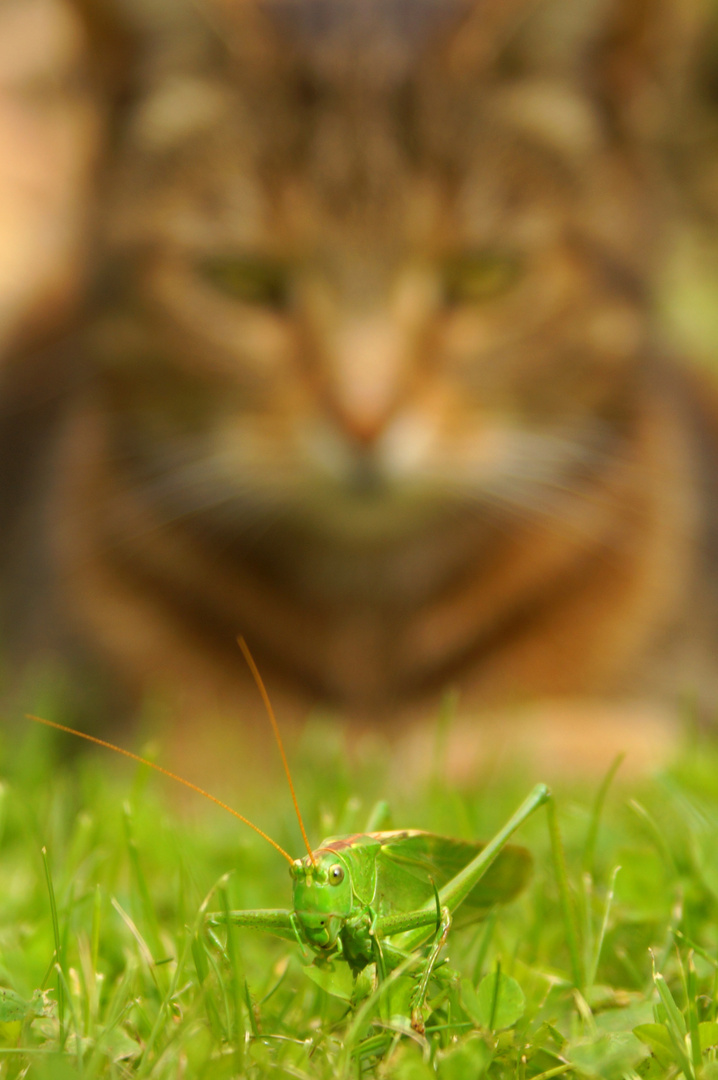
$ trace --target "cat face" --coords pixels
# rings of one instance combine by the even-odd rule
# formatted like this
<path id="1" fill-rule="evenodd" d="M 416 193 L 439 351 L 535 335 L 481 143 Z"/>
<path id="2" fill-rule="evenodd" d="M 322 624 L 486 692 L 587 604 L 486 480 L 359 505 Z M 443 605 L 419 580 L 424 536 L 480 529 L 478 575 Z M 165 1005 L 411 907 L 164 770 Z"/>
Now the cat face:
<path id="1" fill-rule="evenodd" d="M 228 52 L 218 72 L 204 61 L 148 88 L 129 126 L 109 218 L 108 257 L 120 286 L 98 321 L 99 387 L 106 401 L 116 460 L 151 502 L 160 521 L 177 522 L 240 545 L 252 531 L 288 531 L 322 544 L 385 548 L 467 521 L 548 514 L 580 495 L 582 483 L 616 454 L 631 420 L 629 388 L 640 365 L 646 334 L 644 283 L 652 220 L 638 168 L 614 141 L 590 95 L 568 78 L 548 79 L 531 72 L 512 77 L 455 78 L 427 48 L 383 72 L 378 37 L 361 47 L 355 65 L 319 63 L 311 50 L 282 59 L 280 48 L 249 74 Z"/>

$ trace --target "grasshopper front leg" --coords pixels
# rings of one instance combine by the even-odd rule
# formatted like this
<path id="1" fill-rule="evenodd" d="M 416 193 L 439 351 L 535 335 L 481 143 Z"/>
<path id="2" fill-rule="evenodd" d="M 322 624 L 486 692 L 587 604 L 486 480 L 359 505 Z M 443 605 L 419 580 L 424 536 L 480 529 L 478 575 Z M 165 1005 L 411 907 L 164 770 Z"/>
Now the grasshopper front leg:
<path id="1" fill-rule="evenodd" d="M 294 912 L 283 909 L 248 909 L 237 911 L 230 911 L 227 916 L 223 913 L 218 912 L 208 913 L 206 917 L 206 925 L 214 927 L 219 926 L 226 926 L 228 921 L 233 925 L 264 931 L 285 940 L 297 942 Z"/>

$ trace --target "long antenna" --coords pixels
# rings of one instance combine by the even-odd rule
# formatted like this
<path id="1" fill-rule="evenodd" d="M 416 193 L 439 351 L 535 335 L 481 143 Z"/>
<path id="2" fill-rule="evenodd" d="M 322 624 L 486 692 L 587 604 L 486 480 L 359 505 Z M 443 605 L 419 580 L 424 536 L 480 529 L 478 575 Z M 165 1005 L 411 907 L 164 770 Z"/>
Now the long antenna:
<path id="1" fill-rule="evenodd" d="M 303 822 L 279 728 L 266 688 L 244 637 L 240 635 L 237 639 L 238 643 L 252 674 L 261 696 L 272 727 L 279 750 L 299 825 L 306 848 L 313 866 L 317 865 Z"/>
<path id="2" fill-rule="evenodd" d="M 191 782 L 161 766 L 138 755 L 102 739 L 51 720 L 45 719 L 32 714 L 26 714 L 27 718 L 33 721 L 44 725 L 76 736 L 113 751 L 146 766 L 167 777 L 178 782 L 191 790 L 205 797 L 240 820 L 275 848 L 290 864 L 295 863 L 293 859 L 282 847 L 260 828 L 247 818 L 213 795 Z"/>

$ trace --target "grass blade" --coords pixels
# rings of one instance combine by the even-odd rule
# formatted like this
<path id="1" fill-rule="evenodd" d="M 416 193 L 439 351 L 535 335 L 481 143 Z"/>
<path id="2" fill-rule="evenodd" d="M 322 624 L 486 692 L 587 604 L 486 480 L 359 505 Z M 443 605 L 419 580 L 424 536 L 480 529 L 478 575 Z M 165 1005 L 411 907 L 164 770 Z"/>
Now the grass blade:
<path id="1" fill-rule="evenodd" d="M 47 850 L 44 845 L 41 850 L 45 875 L 49 898 L 51 913 L 55 952 L 56 962 L 58 974 L 57 983 L 58 1016 L 60 1029 L 60 1045 L 64 1046 L 66 1034 L 64 1021 L 65 1005 L 65 992 L 64 979 L 62 974 L 63 968 L 63 959 L 58 915 L 55 894 L 48 859 Z"/>
<path id="2" fill-rule="evenodd" d="M 560 903 L 563 915 L 565 932 L 569 953 L 573 983 L 578 990 L 584 987 L 584 977 L 581 960 L 577 920 L 569 883 L 564 849 L 559 827 L 555 802 L 551 799 L 547 806 L 547 812 L 554 870 L 558 886 Z"/>

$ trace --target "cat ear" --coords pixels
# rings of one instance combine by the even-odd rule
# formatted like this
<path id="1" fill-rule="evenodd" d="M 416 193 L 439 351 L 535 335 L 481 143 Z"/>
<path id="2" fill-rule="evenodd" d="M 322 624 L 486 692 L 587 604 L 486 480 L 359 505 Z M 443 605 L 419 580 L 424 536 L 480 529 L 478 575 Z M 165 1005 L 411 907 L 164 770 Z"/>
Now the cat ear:
<path id="1" fill-rule="evenodd" d="M 465 4 L 463 12 L 448 34 L 443 47 L 439 50 L 441 67 L 452 77 L 459 80 L 472 80 L 483 75 L 493 67 L 505 48 L 520 31 L 535 5 L 533 0 L 473 0 L 473 3 Z"/>
<path id="2" fill-rule="evenodd" d="M 604 0 L 600 3 L 584 1 L 580 6 L 595 8 L 595 25 L 588 24 L 580 52 L 584 81 L 602 102 L 617 132 L 645 142 L 660 139 L 671 123 L 685 90 L 705 8 L 702 0 Z M 572 0 L 552 0 L 558 11 Z"/>
<path id="3" fill-rule="evenodd" d="M 456 79 L 541 77 L 566 81 L 603 103 L 615 126 L 641 138 L 660 133 L 675 101 L 680 98 L 702 22 L 705 0 L 471 0 L 462 21 L 454 27 L 442 50 L 441 64 Z"/>

